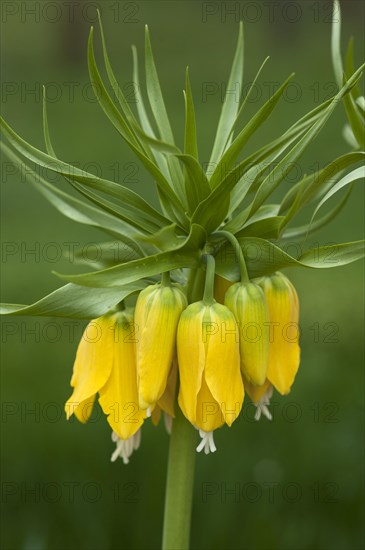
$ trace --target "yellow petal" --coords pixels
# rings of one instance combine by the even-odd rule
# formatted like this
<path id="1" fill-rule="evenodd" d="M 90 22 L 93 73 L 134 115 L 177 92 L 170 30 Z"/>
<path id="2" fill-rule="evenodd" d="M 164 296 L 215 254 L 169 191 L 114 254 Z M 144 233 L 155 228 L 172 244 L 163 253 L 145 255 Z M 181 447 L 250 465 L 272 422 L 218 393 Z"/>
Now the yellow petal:
<path id="1" fill-rule="evenodd" d="M 243 378 L 244 386 L 245 390 L 253 402 L 256 403 L 262 398 L 271 384 L 269 380 L 267 379 L 264 383 L 264 384 L 260 386 L 254 385 L 247 381 L 247 379 Z"/>
<path id="2" fill-rule="evenodd" d="M 228 308 L 217 303 L 210 307 L 210 321 L 217 330 L 209 336 L 204 376 L 208 387 L 212 395 L 220 407 L 225 422 L 230 426 L 237 418 L 241 410 L 244 397 L 244 391 L 240 369 L 239 342 L 237 324 L 233 315 Z"/>
<path id="3" fill-rule="evenodd" d="M 222 426 L 225 421 L 220 404 L 215 400 L 207 384 L 204 373 L 202 374 L 201 387 L 197 397 L 196 410 L 196 417 L 194 423 L 195 426 L 207 432 L 210 432 Z"/>
<path id="4" fill-rule="evenodd" d="M 188 306 L 186 310 L 182 313 L 178 327 L 177 340 L 178 364 L 179 368 L 180 384 L 179 396 L 178 401 L 181 409 L 185 416 L 192 424 L 196 424 L 196 418 L 197 398 L 202 382 L 202 375 L 205 364 L 205 344 L 203 338 L 203 320 L 206 308 L 202 302 L 197 302 Z"/>
<path id="5" fill-rule="evenodd" d="M 100 390 L 99 402 L 104 412 L 111 427 L 121 439 L 127 439 L 133 435 L 141 426 L 147 413 L 139 408 L 138 401 L 137 380 L 135 350 L 135 343 L 131 337 L 131 329 L 133 321 L 133 317 L 130 311 L 126 310 L 118 315 L 118 320 L 116 324 L 116 336 L 114 344 L 114 361 L 112 370 L 107 382 Z"/>
<path id="6" fill-rule="evenodd" d="M 269 365 L 267 373 L 267 377 L 277 390 L 283 395 L 289 393 L 299 367 L 300 359 L 300 355 L 298 321 L 299 309 L 296 293 L 292 286 L 288 281 L 286 277 L 281 274 L 276 274 L 264 280 L 264 289 L 269 309 L 270 323 L 270 340 Z"/>
<path id="7" fill-rule="evenodd" d="M 75 408 L 74 413 L 78 420 L 83 423 L 86 423 L 89 419 L 91 415 L 93 408 L 95 400 L 96 395 L 94 394 L 89 398 L 83 401 Z"/>
<path id="8" fill-rule="evenodd" d="M 269 355 L 269 313 L 264 293 L 259 285 L 252 283 L 244 284 L 238 283 L 229 289 L 226 295 L 225 305 L 233 312 L 239 326 L 240 334 L 239 344 L 240 348 L 241 369 L 243 374 L 250 383 L 260 385 L 264 384 L 267 375 Z"/>
<path id="9" fill-rule="evenodd" d="M 140 408 L 146 408 L 156 403 L 161 397 L 165 390 L 175 351 L 177 326 L 181 314 L 186 304 L 186 298 L 179 288 L 172 286 L 160 286 L 150 299 L 136 304 L 136 322 L 138 326 L 137 359 L 137 366 L 139 397 Z"/>
<path id="10" fill-rule="evenodd" d="M 178 368 L 177 363 L 177 359 L 178 358 L 174 357 L 172 367 L 168 377 L 167 385 L 165 391 L 162 396 L 157 403 L 158 407 L 168 414 L 170 416 L 174 418 L 175 416 L 175 404 L 176 398 L 177 380 Z"/>
<path id="11" fill-rule="evenodd" d="M 66 403 L 65 409 L 68 419 L 82 403 L 92 398 L 106 382 L 109 378 L 113 363 L 113 349 L 115 318 L 112 314 L 97 319 L 89 323 L 85 330 L 77 351 L 71 382 L 71 386 L 74 387 L 74 391 Z"/>

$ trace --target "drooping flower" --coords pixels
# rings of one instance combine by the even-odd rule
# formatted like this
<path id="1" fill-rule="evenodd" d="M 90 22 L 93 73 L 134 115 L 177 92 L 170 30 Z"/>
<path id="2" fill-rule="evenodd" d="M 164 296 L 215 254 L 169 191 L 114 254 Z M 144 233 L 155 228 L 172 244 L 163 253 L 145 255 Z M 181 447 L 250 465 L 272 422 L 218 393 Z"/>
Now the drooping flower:
<path id="1" fill-rule="evenodd" d="M 137 374 L 139 397 L 139 406 L 143 409 L 153 408 L 165 391 L 176 347 L 176 334 L 178 322 L 181 314 L 187 304 L 186 296 L 179 286 L 173 283 L 167 284 L 163 283 L 155 285 L 150 285 L 139 294 L 136 306 L 135 319 L 137 334 Z"/>
<path id="2" fill-rule="evenodd" d="M 278 271 L 269 277 L 265 277 L 260 280 L 260 285 L 264 291 L 269 310 L 270 328 L 269 363 L 267 373 L 267 378 L 282 395 L 289 393 L 299 367 L 300 359 L 299 334 L 299 303 L 297 294 L 295 288 L 286 276 Z"/>
<path id="3" fill-rule="evenodd" d="M 225 296 L 225 304 L 234 315 L 239 327 L 239 338 L 241 367 L 242 373 L 248 381 L 252 384 L 260 386 L 265 383 L 268 366 L 269 350 L 269 314 L 264 293 L 260 286 L 254 283 L 237 283 L 229 288 Z"/>
<path id="4" fill-rule="evenodd" d="M 122 443 L 119 444 L 121 455 L 125 459 L 129 457 L 129 448 L 135 448 L 135 443 L 131 443 L 135 435 L 142 426 L 146 413 L 138 407 L 138 401 L 134 334 L 133 323 L 133 309 L 128 309 L 105 315 L 89 323 L 85 330 L 77 351 L 71 384 L 74 389 L 65 406 L 67 418 L 74 414 L 81 422 L 85 422 L 89 419 L 96 396 L 99 393 L 99 402 L 117 439 Z"/>
<path id="5" fill-rule="evenodd" d="M 213 431 L 226 423 L 229 427 L 236 420 L 240 412 L 244 397 L 244 392 L 240 369 L 239 349 L 237 327 L 234 317 L 227 307 L 215 302 L 209 303 L 202 301 L 190 304 L 181 316 L 178 328 L 178 358 L 180 378 L 179 405 L 185 416 L 192 424 L 198 428 L 202 441 L 196 450 L 214 451 Z"/>

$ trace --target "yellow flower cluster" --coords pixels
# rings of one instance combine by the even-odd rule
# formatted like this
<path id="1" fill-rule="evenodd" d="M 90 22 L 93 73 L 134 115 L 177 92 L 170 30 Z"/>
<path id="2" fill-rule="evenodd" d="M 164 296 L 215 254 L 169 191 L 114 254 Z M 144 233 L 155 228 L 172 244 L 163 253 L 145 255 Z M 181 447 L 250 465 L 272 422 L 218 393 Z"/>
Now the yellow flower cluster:
<path id="1" fill-rule="evenodd" d="M 65 407 L 68 419 L 73 413 L 83 422 L 89 419 L 96 394 L 113 432 L 113 439 L 117 445 L 112 460 L 120 456 L 127 463 L 131 454 L 139 446 L 141 425 L 151 415 L 153 423 L 157 423 L 163 410 L 170 429 L 178 385 L 178 403 L 185 417 L 199 430 L 202 440 L 197 450 L 214 451 L 213 431 L 224 424 L 230 426 L 239 416 L 246 391 L 257 407 L 257 419 L 263 413 L 270 419 L 268 407 L 273 388 L 283 395 L 289 392 L 299 366 L 300 353 L 298 327 L 299 308 L 297 294 L 289 280 L 280 272 L 253 282 L 233 284 L 215 276 L 214 298 L 188 304 L 184 290 L 178 284 L 167 282 L 149 286 L 139 293 L 135 309 L 130 308 L 104 315 L 87 326 L 77 352 L 71 384 L 74 390 Z"/>

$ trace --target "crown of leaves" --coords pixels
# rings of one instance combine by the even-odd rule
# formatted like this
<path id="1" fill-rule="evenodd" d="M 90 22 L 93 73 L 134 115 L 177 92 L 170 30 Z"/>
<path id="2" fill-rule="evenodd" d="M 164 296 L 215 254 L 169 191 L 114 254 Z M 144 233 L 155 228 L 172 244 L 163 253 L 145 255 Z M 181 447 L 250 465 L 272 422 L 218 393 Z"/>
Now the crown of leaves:
<path id="1" fill-rule="evenodd" d="M 142 196 L 118 183 L 95 176 L 58 159 L 51 142 L 47 119 L 45 93 L 43 104 L 43 125 L 46 153 L 34 147 L 17 135 L 2 118 L 1 128 L 10 145 L 1 142 L 2 149 L 11 160 L 24 167 L 25 159 L 64 177 L 81 198 L 65 193 L 28 168 L 26 173 L 30 182 L 59 212 L 77 222 L 98 228 L 114 239 L 100 244 L 101 258 L 92 264 L 94 271 L 77 275 L 56 274 L 69 283 L 31 306 L 8 304 L 2 306 L 2 313 L 93 318 L 100 316 L 122 300 L 158 278 L 162 272 L 171 271 L 174 280 L 185 281 L 184 268 L 199 268 L 203 251 L 215 251 L 217 274 L 236 281 L 239 275 L 231 244 L 222 237 L 222 229 L 236 237 L 244 251 L 254 247 L 255 255 L 246 255 L 249 277 L 257 277 L 291 266 L 323 268 L 346 264 L 362 257 L 364 253 L 363 240 L 308 250 L 296 258 L 285 252 L 285 243 L 294 239 L 304 239 L 334 219 L 346 204 L 355 181 L 364 177 L 364 166 L 353 168 L 364 160 L 364 99 L 357 87 L 364 65 L 355 71 L 353 67 L 353 47 L 351 41 L 348 49 L 345 76 L 340 55 L 340 20 L 333 30 L 332 52 L 335 71 L 340 88 L 337 94 L 300 118 L 280 136 L 248 156 L 242 156 L 245 145 L 268 118 L 280 100 L 293 75 L 285 81 L 246 124 L 241 124 L 241 116 L 267 59 L 262 64 L 245 97 L 238 103 L 233 94 L 227 93 L 223 103 L 209 163 L 210 173 L 205 172 L 199 158 L 194 103 L 187 69 L 185 87 L 185 133 L 183 150 L 177 147 L 161 90 L 147 27 L 145 33 L 145 67 L 148 110 L 141 91 L 137 52 L 133 46 L 133 79 L 136 85 L 136 115 L 132 110 L 117 81 L 109 60 L 101 21 L 99 16 L 103 56 L 107 77 L 116 98 L 111 96 L 97 66 L 94 53 L 94 33 L 92 27 L 88 43 L 88 63 L 90 79 L 97 92 L 96 96 L 103 112 L 154 179 L 161 208 L 160 212 L 149 204 Z M 355 149 L 334 160 L 318 172 L 306 175 L 291 187 L 279 203 L 267 202 L 326 123 L 338 103 L 344 101 L 350 127 L 346 131 Z M 241 23 L 235 54 L 227 86 L 228 91 L 237 83 L 241 90 L 243 81 L 243 28 Z M 305 225 L 288 227 L 300 210 L 310 204 L 315 205 L 311 220 Z M 346 194 L 322 217 L 314 219 L 324 204 L 343 188 Z M 73 260 L 83 262 L 79 252 Z M 99 289 L 93 293 L 90 287 Z"/>

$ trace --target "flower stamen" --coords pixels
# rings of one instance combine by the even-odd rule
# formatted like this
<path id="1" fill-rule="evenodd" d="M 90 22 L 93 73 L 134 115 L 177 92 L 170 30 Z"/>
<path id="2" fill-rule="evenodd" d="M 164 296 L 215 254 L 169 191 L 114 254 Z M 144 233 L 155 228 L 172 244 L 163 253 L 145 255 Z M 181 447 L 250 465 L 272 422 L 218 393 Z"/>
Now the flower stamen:
<path id="1" fill-rule="evenodd" d="M 116 443 L 116 448 L 111 457 L 111 461 L 115 462 L 118 457 L 122 458 L 124 464 L 129 464 L 129 459 L 135 450 L 139 448 L 141 440 L 141 431 L 140 429 L 133 435 L 125 440 L 120 438 L 113 430 L 112 435 L 112 441 Z"/>
<path id="2" fill-rule="evenodd" d="M 273 387 L 271 384 L 266 391 L 260 399 L 256 402 L 254 404 L 256 408 L 255 416 L 254 417 L 256 421 L 260 421 L 261 415 L 265 416 L 268 420 L 272 421 L 272 415 L 268 407 L 270 404 L 270 400 L 272 396 L 273 392 Z"/>
<path id="3" fill-rule="evenodd" d="M 202 439 L 198 446 L 197 446 L 196 450 L 198 453 L 202 451 L 204 449 L 205 454 L 209 454 L 210 452 L 214 453 L 217 449 L 215 445 L 213 435 L 214 431 L 206 432 L 203 430 L 199 429 L 199 434 Z"/>

